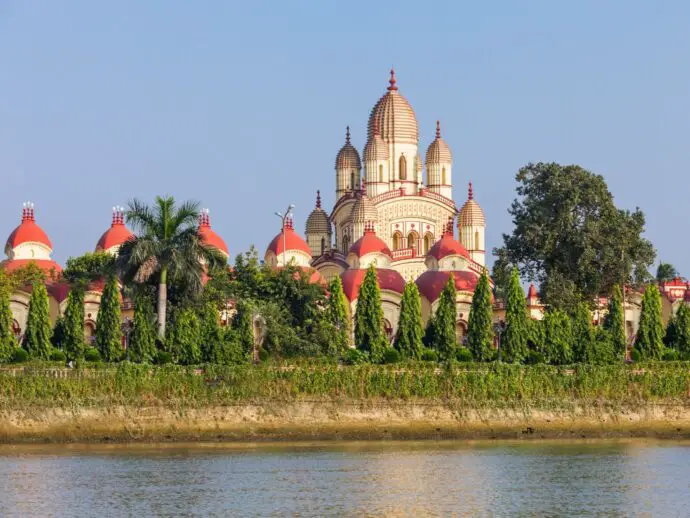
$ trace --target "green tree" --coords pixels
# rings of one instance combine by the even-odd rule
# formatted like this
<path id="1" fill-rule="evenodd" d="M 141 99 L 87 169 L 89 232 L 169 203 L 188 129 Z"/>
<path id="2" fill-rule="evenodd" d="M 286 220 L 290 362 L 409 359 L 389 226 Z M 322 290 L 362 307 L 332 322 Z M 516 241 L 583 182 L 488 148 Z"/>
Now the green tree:
<path id="1" fill-rule="evenodd" d="M 102 357 L 104 361 L 117 361 L 121 359 L 123 351 L 122 346 L 121 318 L 119 284 L 117 278 L 113 275 L 108 277 L 102 294 L 100 308 L 98 314 L 96 326 L 96 342 Z"/>
<path id="2" fill-rule="evenodd" d="M 105 252 L 96 252 L 94 253 L 87 253 L 81 256 L 69 258 L 63 273 L 63 278 L 69 282 L 71 286 L 79 285 L 85 288 L 88 283 L 95 280 L 109 277 L 115 274 L 115 259 L 112 255 Z"/>
<path id="3" fill-rule="evenodd" d="M 573 358 L 572 349 L 572 343 L 573 335 L 570 317 L 563 311 L 556 309 L 551 309 L 544 315 L 545 343 L 545 356 L 550 363 L 557 365 L 561 365 L 571 363 Z"/>
<path id="4" fill-rule="evenodd" d="M 406 284 L 401 301 L 400 312 L 394 346 L 404 358 L 419 359 L 423 346 L 423 325 L 421 307 L 421 300 L 418 288 L 414 281 L 411 281 Z"/>
<path id="5" fill-rule="evenodd" d="M 135 306 L 133 325 L 129 339 L 128 348 L 128 357 L 133 361 L 143 363 L 152 363 L 156 355 L 156 342 L 155 319 L 152 302 L 148 295 L 142 291 L 137 291 L 134 298 Z"/>
<path id="6" fill-rule="evenodd" d="M 457 350 L 456 323 L 457 319 L 456 294 L 455 280 L 452 272 L 440 295 L 436 311 L 431 322 L 430 337 L 431 347 L 437 351 L 438 355 L 441 360 L 448 360 L 454 358 Z"/>
<path id="7" fill-rule="evenodd" d="M 490 286 L 488 276 L 484 271 L 480 277 L 474 292 L 468 321 L 467 344 L 475 360 L 480 361 L 487 361 L 492 357 L 493 341 L 494 336 L 492 319 L 493 317 L 493 311 Z"/>
<path id="8" fill-rule="evenodd" d="M 613 338 L 612 334 L 606 329 L 602 327 L 597 327 L 594 334 L 592 352 L 588 359 L 589 363 L 601 365 L 614 363 L 616 360 L 616 356 Z"/>
<path id="9" fill-rule="evenodd" d="M 375 267 L 371 264 L 360 287 L 355 314 L 355 341 L 357 348 L 368 353 L 371 361 L 377 363 L 382 361 L 387 342 L 385 335 L 383 313 L 380 290 Z"/>
<path id="10" fill-rule="evenodd" d="M 344 293 L 341 278 L 336 275 L 329 284 L 329 295 L 327 309 L 327 318 L 336 327 L 336 335 L 332 342 L 335 346 L 332 350 L 326 352 L 331 355 L 337 355 L 341 354 L 348 348 L 350 340 L 350 332 L 349 305 Z"/>
<path id="11" fill-rule="evenodd" d="M 667 330 L 667 334 L 668 340 L 666 345 L 681 352 L 690 352 L 690 309 L 685 303 L 681 303 L 675 315 L 669 322 Z"/>
<path id="12" fill-rule="evenodd" d="M 661 297 L 658 288 L 652 284 L 647 286 L 643 296 L 640 320 L 636 343 L 636 347 L 645 358 L 654 359 L 660 359 L 663 352 L 663 345 L 664 331 L 662 319 Z"/>
<path id="13" fill-rule="evenodd" d="M 10 361 L 16 345 L 16 340 L 13 329 L 13 317 L 10 305 L 10 293 L 6 286 L 0 284 L 0 363 Z"/>
<path id="14" fill-rule="evenodd" d="M 218 308 L 210 301 L 205 303 L 202 309 L 200 317 L 201 337 L 201 360 L 206 363 L 225 364 L 225 338 L 223 330 L 220 325 Z"/>
<path id="15" fill-rule="evenodd" d="M 508 362 L 519 363 L 525 360 L 528 352 L 527 341 L 529 332 L 527 311 L 525 295 L 521 285 L 517 267 L 513 268 L 506 296 L 506 329 L 502 336 L 501 345 L 501 356 Z"/>
<path id="16" fill-rule="evenodd" d="M 578 305 L 572 320 L 572 360 L 577 363 L 586 363 L 591 362 L 594 352 L 594 329 L 592 323 L 592 319 L 590 310 L 586 303 L 582 302 Z"/>
<path id="17" fill-rule="evenodd" d="M 609 300 L 607 315 L 604 320 L 604 327 L 609 333 L 611 337 L 611 341 L 614 348 L 614 353 L 619 356 L 624 355 L 627 347 L 627 341 L 625 327 L 625 320 L 621 289 L 619 285 L 614 285 L 612 291 L 612 295 Z"/>
<path id="18" fill-rule="evenodd" d="M 670 263 L 660 262 L 657 268 L 656 275 L 656 279 L 658 283 L 670 281 L 680 276 L 676 268 Z"/>
<path id="19" fill-rule="evenodd" d="M 572 311 L 580 300 L 593 300 L 601 293 L 609 293 L 613 285 L 634 276 L 636 283 L 645 282 L 649 276 L 648 269 L 656 257 L 652 244 L 642 237 L 645 226 L 645 216 L 638 208 L 633 212 L 618 209 L 603 177 L 592 173 L 576 165 L 564 166 L 553 163 L 538 163 L 525 165 L 517 174 L 517 197 L 509 210 L 515 225 L 512 233 L 504 236 L 504 246 L 494 252 L 500 257 L 502 253 L 508 263 L 518 265 L 523 276 L 540 282 L 540 297 L 546 305 Z"/>
<path id="20" fill-rule="evenodd" d="M 242 301 L 237 304 L 236 313 L 233 319 L 233 329 L 235 330 L 240 351 L 248 361 L 253 359 L 255 338 L 254 333 L 253 315 L 254 311 L 253 306 L 245 301 Z"/>
<path id="21" fill-rule="evenodd" d="M 67 305 L 64 316 L 64 332 L 63 345 L 66 355 L 71 361 L 83 357 L 86 347 L 84 331 L 84 323 L 85 319 L 84 310 L 84 290 L 77 285 L 72 287 L 67 300 Z"/>
<path id="22" fill-rule="evenodd" d="M 536 351 L 544 355 L 545 339 L 545 333 L 543 321 L 529 318 L 527 321 L 527 327 L 528 331 L 527 336 L 527 345 L 529 350 Z"/>
<path id="23" fill-rule="evenodd" d="M 198 233 L 199 204 L 195 202 L 186 202 L 178 207 L 173 197 L 156 197 L 154 206 L 150 207 L 136 199 L 130 202 L 126 216 L 128 221 L 137 231 L 136 237 L 127 241 L 121 246 L 117 260 L 117 265 L 126 283 L 133 281 L 139 283 L 153 282 L 157 284 L 158 300 L 157 304 L 158 336 L 162 341 L 165 337 L 168 297 L 168 284 L 172 283 L 189 293 L 196 294 L 201 292 L 203 275 L 206 269 L 212 270 L 225 261 L 225 257 L 216 249 L 204 245 Z"/>
<path id="24" fill-rule="evenodd" d="M 201 349 L 200 344 L 202 335 L 199 320 L 194 310 L 190 308 L 186 308 L 178 311 L 175 316 L 170 337 L 171 350 L 174 358 L 178 363 L 185 365 L 191 365 L 198 364 L 201 360 Z"/>
<path id="25" fill-rule="evenodd" d="M 29 303 L 27 323 L 26 331 L 24 335 L 24 347 L 32 358 L 48 359 L 50 354 L 51 344 L 51 327 L 49 317 L 49 304 L 47 291 L 44 282 L 34 282 Z"/>

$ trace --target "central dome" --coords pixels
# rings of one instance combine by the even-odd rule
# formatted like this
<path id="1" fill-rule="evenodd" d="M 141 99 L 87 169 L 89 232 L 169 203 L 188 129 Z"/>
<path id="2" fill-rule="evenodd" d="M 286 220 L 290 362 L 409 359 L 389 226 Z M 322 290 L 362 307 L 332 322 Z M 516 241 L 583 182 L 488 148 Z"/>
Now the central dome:
<path id="1" fill-rule="evenodd" d="M 414 111 L 406 98 L 399 93 L 396 85 L 395 72 L 391 70 L 390 84 L 387 93 L 383 95 L 372 109 L 368 123 L 368 139 L 371 140 L 375 133 L 375 126 L 383 141 L 389 144 L 393 142 L 417 144 L 419 140 L 418 124 Z"/>

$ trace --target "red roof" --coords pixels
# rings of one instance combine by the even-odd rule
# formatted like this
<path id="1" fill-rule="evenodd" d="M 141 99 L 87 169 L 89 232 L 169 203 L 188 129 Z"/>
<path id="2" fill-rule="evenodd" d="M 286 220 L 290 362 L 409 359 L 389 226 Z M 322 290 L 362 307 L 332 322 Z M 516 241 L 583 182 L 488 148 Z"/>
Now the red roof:
<path id="1" fill-rule="evenodd" d="M 425 297 L 429 302 L 433 302 L 438 299 L 443 289 L 449 278 L 451 273 L 454 275 L 456 290 L 473 293 L 478 281 L 478 276 L 472 272 L 464 271 L 452 271 L 454 272 L 428 270 L 417 278 L 416 283 L 419 289 L 421 295 Z"/>
<path id="2" fill-rule="evenodd" d="M 294 230 L 292 220 L 287 220 L 280 234 L 279 234 L 272 240 L 268 246 L 267 251 L 272 251 L 277 256 L 284 252 L 284 245 L 288 251 L 293 250 L 297 250 L 302 251 L 311 256 L 312 252 L 311 249 L 304 240 Z"/>
<path id="3" fill-rule="evenodd" d="M 22 220 L 20 224 L 9 236 L 6 245 L 6 251 L 13 249 L 23 243 L 30 242 L 35 242 L 43 244 L 52 250 L 52 244 L 47 235 L 35 222 L 33 208 L 24 208 L 22 214 Z"/>
<path id="4" fill-rule="evenodd" d="M 211 228 L 210 219 L 208 212 L 202 212 L 199 226 L 198 233 L 203 243 L 207 245 L 223 252 L 229 257 L 229 250 L 224 240 Z"/>
<path id="5" fill-rule="evenodd" d="M 366 269 L 349 269 L 344 271 L 341 275 L 344 293 L 350 302 L 358 298 L 359 289 L 363 281 L 367 271 Z M 378 268 L 380 269 L 376 269 L 378 282 L 381 289 L 401 293 L 405 290 L 405 282 L 401 275 L 396 270 Z"/>
<path id="6" fill-rule="evenodd" d="M 384 241 L 377 237 L 374 229 L 372 225 L 368 225 L 365 229 L 363 236 L 352 245 L 349 252 L 354 254 L 361 258 L 365 255 L 371 253 L 381 253 L 387 255 L 392 258 L 392 255 L 390 250 Z"/>
<path id="7" fill-rule="evenodd" d="M 98 242 L 96 247 L 96 251 L 106 251 L 113 247 L 122 245 L 126 241 L 134 235 L 124 226 L 124 214 L 118 210 L 113 213 L 113 218 L 111 226 L 101 237 Z"/>
<path id="8" fill-rule="evenodd" d="M 527 297 L 528 299 L 537 298 L 538 298 L 538 294 L 534 284 L 530 284 Z"/>
<path id="9" fill-rule="evenodd" d="M 0 267 L 6 271 L 11 272 L 27 266 L 32 263 L 37 266 L 46 273 L 49 273 L 54 270 L 57 275 L 62 272 L 61 266 L 56 262 L 52 260 L 36 259 L 15 259 L 13 260 L 6 260 L 0 263 Z"/>
<path id="10" fill-rule="evenodd" d="M 454 239 L 452 233 L 445 232 L 441 239 L 434 244 L 429 251 L 428 255 L 440 260 L 448 256 L 454 255 L 458 255 L 466 258 L 471 259 L 470 255 L 461 243 Z"/>

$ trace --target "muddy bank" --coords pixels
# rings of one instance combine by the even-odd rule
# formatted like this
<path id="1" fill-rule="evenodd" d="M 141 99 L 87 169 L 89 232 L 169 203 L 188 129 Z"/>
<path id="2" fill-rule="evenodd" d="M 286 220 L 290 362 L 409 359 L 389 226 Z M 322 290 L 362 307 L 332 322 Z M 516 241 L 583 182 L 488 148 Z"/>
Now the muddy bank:
<path id="1" fill-rule="evenodd" d="M 168 407 L 48 408 L 0 411 L 0 442 L 9 443 L 39 442 L 110 442 L 196 441 L 264 441 L 361 440 L 436 439 L 494 439 L 589 438 L 627 437 L 690 438 L 690 405 L 649 405 L 644 407 L 607 409 L 597 405 L 572 407 L 567 409 L 469 409 L 434 403 L 389 402 L 300 402 L 270 401 L 261 403 L 188 409 L 172 409 Z"/>

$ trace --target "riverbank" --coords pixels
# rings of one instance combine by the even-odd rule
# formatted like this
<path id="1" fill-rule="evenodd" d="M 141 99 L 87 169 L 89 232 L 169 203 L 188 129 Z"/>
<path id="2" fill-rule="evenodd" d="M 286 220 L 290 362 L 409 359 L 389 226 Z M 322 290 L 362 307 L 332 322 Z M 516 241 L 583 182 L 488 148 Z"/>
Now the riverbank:
<path id="1" fill-rule="evenodd" d="M 45 370 L 39 367 L 0 371 L 0 442 L 277 441 L 419 439 L 494 439 L 635 437 L 690 438 L 690 366 L 685 363 L 660 363 L 641 366 L 618 366 L 566 368 L 505 366 L 455 366 L 448 368 L 420 365 L 342 367 L 323 365 L 257 366 L 196 369 L 175 367 L 156 368 L 128 365 L 104 369 Z"/>

